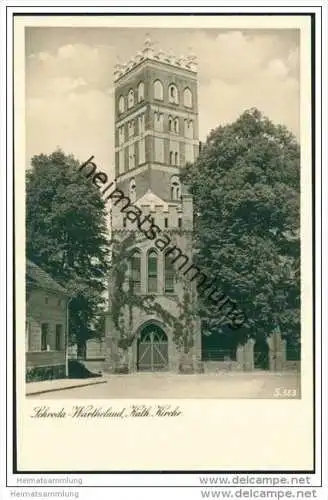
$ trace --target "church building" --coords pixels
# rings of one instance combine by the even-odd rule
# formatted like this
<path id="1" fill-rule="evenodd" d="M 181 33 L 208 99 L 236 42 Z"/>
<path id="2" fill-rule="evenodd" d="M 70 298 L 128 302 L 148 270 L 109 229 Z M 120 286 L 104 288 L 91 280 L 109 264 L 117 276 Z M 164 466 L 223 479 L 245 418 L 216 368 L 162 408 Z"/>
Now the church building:
<path id="1" fill-rule="evenodd" d="M 148 215 L 150 219 L 192 263 L 193 204 L 192 198 L 180 181 L 180 171 L 186 164 L 195 160 L 199 151 L 197 85 L 197 72 L 195 56 L 177 57 L 156 49 L 148 38 L 142 50 L 127 64 L 116 66 L 115 79 L 115 171 L 116 185 L 144 215 Z M 184 316 L 184 299 L 187 289 L 194 298 L 194 285 L 180 273 L 173 261 L 172 256 L 154 244 L 154 240 L 143 235 L 135 222 L 131 221 L 117 203 L 113 203 L 111 221 L 112 237 L 117 240 L 123 240 L 132 232 L 136 233 L 137 241 L 129 266 L 130 280 L 134 293 L 143 296 L 152 295 L 161 308 L 178 319 Z M 182 350 L 177 339 L 177 333 L 156 309 L 152 312 L 135 307 L 130 315 L 126 310 L 125 317 L 132 340 L 126 352 L 127 358 L 125 362 L 129 372 L 167 370 L 178 371 Z M 115 372 L 121 362 L 117 340 L 118 333 L 113 324 L 113 311 L 109 310 L 106 325 L 106 371 Z M 201 355 L 201 336 L 199 319 L 193 316 L 192 340 L 188 355 L 196 365 Z M 110 298 L 116 284 L 110 279 Z"/>

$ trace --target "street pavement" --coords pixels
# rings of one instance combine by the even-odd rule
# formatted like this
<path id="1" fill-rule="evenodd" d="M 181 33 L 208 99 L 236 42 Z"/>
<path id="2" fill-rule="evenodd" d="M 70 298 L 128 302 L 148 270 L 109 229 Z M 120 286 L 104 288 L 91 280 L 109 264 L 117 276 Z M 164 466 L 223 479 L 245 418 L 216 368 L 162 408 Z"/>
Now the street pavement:
<path id="1" fill-rule="evenodd" d="M 300 373 L 294 372 L 275 373 L 269 372 L 256 371 L 248 373 L 229 372 L 187 375 L 168 373 L 140 373 L 124 375 L 109 375 L 104 377 L 105 383 L 74 388 L 39 394 L 29 395 L 27 399 L 100 399 L 123 398 L 129 399 L 140 398 L 154 398 L 158 399 L 165 398 L 222 398 L 229 399 L 234 398 L 297 399 L 301 398 L 300 379 Z"/>
<path id="2" fill-rule="evenodd" d="M 96 378 L 80 379 L 73 379 L 69 378 L 65 379 L 59 379 L 42 381 L 34 382 L 30 382 L 26 384 L 26 394 L 27 396 L 39 394 L 44 393 L 48 393 L 54 391 L 60 391 L 80 387 L 82 387 L 106 382 L 100 377 L 94 377 Z"/>

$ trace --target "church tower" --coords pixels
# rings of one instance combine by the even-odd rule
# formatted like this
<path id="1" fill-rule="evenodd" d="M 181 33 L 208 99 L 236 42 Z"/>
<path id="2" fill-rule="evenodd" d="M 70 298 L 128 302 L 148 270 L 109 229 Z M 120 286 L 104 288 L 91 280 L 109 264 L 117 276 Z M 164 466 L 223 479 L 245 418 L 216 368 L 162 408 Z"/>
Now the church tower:
<path id="1" fill-rule="evenodd" d="M 142 50 L 129 63 L 117 65 L 114 76 L 115 98 L 115 171 L 116 185 L 143 214 L 149 216 L 160 232 L 165 233 L 176 250 L 169 256 L 167 251 L 158 247 L 153 239 L 144 237 L 138 240 L 134 256 L 130 263 L 130 276 L 134 292 L 142 296 L 153 295 L 161 308 L 177 318 L 181 316 L 186 287 L 193 288 L 177 269 L 185 258 L 190 266 L 192 262 L 192 245 L 193 215 L 192 198 L 180 181 L 180 171 L 187 163 L 191 163 L 196 159 L 199 147 L 198 129 L 197 76 L 195 55 L 176 57 L 155 49 L 151 41 L 147 39 Z M 176 333 L 163 319 L 156 308 L 153 313 L 134 308 L 133 314 L 129 313 L 128 333 L 133 337 L 128 356 L 129 371 L 146 370 L 177 370 L 181 356 Z M 112 208 L 112 233 L 114 238 L 123 239 L 132 232 L 140 234 L 136 222 L 131 221 L 115 202 Z M 115 371 L 112 358 L 117 333 L 109 321 L 106 331 L 108 350 L 108 366 Z M 201 345 L 199 324 L 193 341 L 192 356 L 200 356 Z M 173 263 L 172 255 L 181 261 Z"/>
<path id="2" fill-rule="evenodd" d="M 168 202 L 180 199 L 181 191 L 178 178 L 180 169 L 188 162 L 193 162 L 198 152 L 199 145 L 198 132 L 197 76 L 194 56 L 176 58 L 161 51 L 156 52 L 148 38 L 143 49 L 136 57 L 124 65 L 118 65 L 115 74 L 115 172 L 118 186 L 126 193 L 135 194 L 137 199 L 141 197 L 149 190 Z"/>

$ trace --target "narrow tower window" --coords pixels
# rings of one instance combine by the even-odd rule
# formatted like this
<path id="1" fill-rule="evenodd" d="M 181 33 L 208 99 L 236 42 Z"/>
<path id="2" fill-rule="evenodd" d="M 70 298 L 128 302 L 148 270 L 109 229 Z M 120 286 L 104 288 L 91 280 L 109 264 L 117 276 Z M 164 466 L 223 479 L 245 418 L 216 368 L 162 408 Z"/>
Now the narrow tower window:
<path id="1" fill-rule="evenodd" d="M 192 106 L 192 94 L 189 88 L 186 88 L 184 91 L 184 106 L 187 107 L 191 108 Z"/>
<path id="2" fill-rule="evenodd" d="M 161 113 L 155 112 L 154 115 L 154 127 L 156 131 L 163 132 L 163 127 L 164 115 Z"/>
<path id="3" fill-rule="evenodd" d="M 178 104 L 178 92 L 177 87 L 173 84 L 172 83 L 169 87 L 169 103 L 176 104 Z"/>
<path id="4" fill-rule="evenodd" d="M 141 287 L 141 264 L 140 251 L 136 249 L 132 256 L 130 262 L 130 284 L 131 290 L 135 293 L 140 293 Z"/>
<path id="5" fill-rule="evenodd" d="M 157 292 L 158 288 L 158 284 L 157 283 L 158 279 L 157 264 L 157 252 L 154 250 L 150 250 L 148 254 L 148 292 Z"/>
<path id="6" fill-rule="evenodd" d="M 133 89 L 130 89 L 128 95 L 128 109 L 129 109 L 134 106 L 134 94 Z"/>
<path id="7" fill-rule="evenodd" d="M 154 83 L 154 99 L 163 101 L 163 86 L 160 80 L 156 80 Z"/>
<path id="8" fill-rule="evenodd" d="M 144 83 L 142 82 L 140 82 L 138 86 L 138 103 L 142 102 L 144 99 Z"/>
<path id="9" fill-rule="evenodd" d="M 187 138 L 193 139 L 194 133 L 193 121 L 185 119 L 184 122 L 184 136 Z"/>
<path id="10" fill-rule="evenodd" d="M 173 120 L 172 116 L 169 116 L 168 119 L 168 124 L 169 132 L 173 132 Z"/>
<path id="11" fill-rule="evenodd" d="M 175 118 L 174 121 L 174 131 L 175 133 L 179 133 L 179 118 Z"/>
<path id="12" fill-rule="evenodd" d="M 171 179 L 171 196 L 172 200 L 179 200 L 181 195 L 181 186 L 180 181 L 178 176 L 174 175 Z"/>
<path id="13" fill-rule="evenodd" d="M 124 97 L 122 96 L 120 96 L 119 101 L 119 113 L 123 113 L 125 110 L 125 106 Z"/>
<path id="14" fill-rule="evenodd" d="M 132 178 L 130 182 L 129 189 L 129 196 L 132 203 L 134 203 L 136 200 L 136 183 L 134 178 Z"/>
<path id="15" fill-rule="evenodd" d="M 172 256 L 166 253 L 164 259 L 164 289 L 165 293 L 173 293 L 174 291 L 174 286 L 175 270 L 174 265 L 172 261 Z"/>
<path id="16" fill-rule="evenodd" d="M 119 145 L 122 145 L 123 144 L 125 139 L 124 134 L 124 125 L 118 128 L 120 129 L 118 129 L 119 135 Z"/>

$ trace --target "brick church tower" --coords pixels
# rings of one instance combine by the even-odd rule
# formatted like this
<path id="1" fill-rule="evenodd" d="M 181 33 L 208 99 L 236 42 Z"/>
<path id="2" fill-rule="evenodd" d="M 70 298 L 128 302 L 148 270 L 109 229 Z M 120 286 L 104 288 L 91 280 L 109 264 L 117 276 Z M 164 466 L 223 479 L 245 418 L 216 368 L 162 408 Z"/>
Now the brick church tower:
<path id="1" fill-rule="evenodd" d="M 171 243 L 192 261 L 193 208 L 192 199 L 180 181 L 180 171 L 186 164 L 195 160 L 199 149 L 198 126 L 197 79 L 195 56 L 175 57 L 154 49 L 151 41 L 147 39 L 141 52 L 126 64 L 115 66 L 115 167 L 116 187 L 125 193 L 144 215 L 148 214 L 159 229 L 169 237 Z M 177 318 L 182 315 L 183 299 L 186 287 L 194 288 L 190 281 L 183 279 L 177 268 L 182 262 L 173 264 L 166 251 L 158 248 L 153 240 L 142 236 L 138 241 L 130 266 L 132 285 L 136 294 L 155 296 L 161 307 Z M 174 332 L 158 313 L 151 313 L 135 308 L 128 327 L 133 338 L 128 354 L 129 371 L 148 370 L 178 370 L 181 353 Z M 111 226 L 113 237 L 123 239 L 130 233 L 139 231 L 136 223 L 129 220 L 117 205 L 113 204 Z M 109 315 L 106 328 L 107 346 L 106 366 L 109 371 L 115 371 L 118 357 L 115 340 L 116 333 Z M 200 356 L 201 342 L 199 322 L 196 318 L 193 345 L 190 354 L 194 360 Z M 115 283 L 109 282 L 109 297 Z"/>

